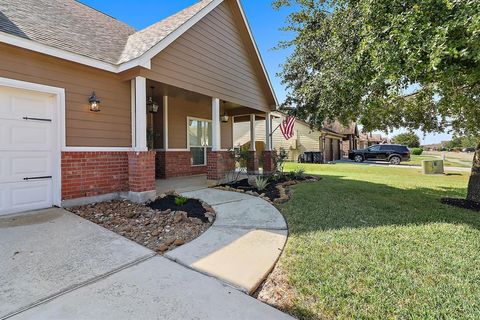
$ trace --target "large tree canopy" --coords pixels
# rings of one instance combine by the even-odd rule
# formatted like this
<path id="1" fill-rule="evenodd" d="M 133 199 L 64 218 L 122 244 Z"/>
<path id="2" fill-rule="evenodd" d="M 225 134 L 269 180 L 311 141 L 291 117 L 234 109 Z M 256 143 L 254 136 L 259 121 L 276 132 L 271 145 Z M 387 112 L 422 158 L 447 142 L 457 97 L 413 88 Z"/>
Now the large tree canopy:
<path id="1" fill-rule="evenodd" d="M 290 91 L 287 104 L 296 107 L 296 115 L 316 126 L 321 126 L 324 120 L 340 119 L 344 122 L 359 119 L 367 131 L 376 129 L 385 130 L 401 127 L 413 129 L 419 128 L 427 132 L 441 131 L 451 126 L 456 132 L 480 134 L 480 1 L 475 0 L 278 0 L 273 2 L 276 8 L 293 4 L 299 5 L 299 10 L 290 15 L 286 29 L 295 31 L 296 36 L 293 41 L 280 44 L 284 46 L 295 46 L 294 52 L 288 59 L 281 74 Z M 418 93 L 405 98 L 405 92 L 413 88 Z"/>
<path id="2" fill-rule="evenodd" d="M 285 29 L 296 34 L 293 41 L 282 43 L 281 47 L 294 46 L 294 51 L 284 65 L 281 75 L 290 92 L 285 104 L 291 108 L 297 117 L 309 122 L 312 126 L 321 127 L 324 121 L 337 119 L 345 123 L 357 119 L 367 131 L 378 129 L 386 131 L 396 128 L 420 129 L 426 132 L 439 132 L 450 129 L 459 134 L 480 135 L 480 0 L 274 0 L 274 8 L 294 5 L 299 8 L 289 16 Z M 476 157 L 477 165 L 474 170 L 478 175 L 476 200 L 480 201 L 480 153 Z M 473 199 L 476 190 L 469 188 L 469 198 Z"/>

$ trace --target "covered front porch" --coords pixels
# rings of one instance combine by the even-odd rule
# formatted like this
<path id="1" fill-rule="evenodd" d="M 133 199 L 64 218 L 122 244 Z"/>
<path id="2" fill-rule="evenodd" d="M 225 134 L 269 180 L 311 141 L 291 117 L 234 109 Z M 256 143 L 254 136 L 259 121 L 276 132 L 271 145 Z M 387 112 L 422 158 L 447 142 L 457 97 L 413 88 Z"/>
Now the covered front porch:
<path id="1" fill-rule="evenodd" d="M 272 171 L 274 165 L 272 161 L 271 124 L 271 113 L 267 111 L 244 106 L 227 100 L 205 95 L 142 77 L 137 77 L 133 80 L 135 91 L 135 124 L 136 150 L 154 152 L 154 172 L 157 192 L 162 193 L 174 190 L 184 192 L 227 181 L 232 172 L 237 169 L 234 154 L 235 147 L 233 143 L 233 124 L 237 122 L 250 122 L 251 134 L 251 141 L 248 153 L 247 170 L 251 173 L 259 173 L 259 158 L 263 158 L 263 172 Z M 255 121 L 266 121 L 265 134 L 266 139 L 265 150 L 258 155 L 255 149 Z"/>

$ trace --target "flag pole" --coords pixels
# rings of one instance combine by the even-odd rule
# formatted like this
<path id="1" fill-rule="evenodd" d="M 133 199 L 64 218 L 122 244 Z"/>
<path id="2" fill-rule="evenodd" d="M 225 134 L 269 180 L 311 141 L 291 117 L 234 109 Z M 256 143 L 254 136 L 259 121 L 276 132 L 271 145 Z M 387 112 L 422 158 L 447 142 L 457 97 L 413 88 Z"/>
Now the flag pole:
<path id="1" fill-rule="evenodd" d="M 272 136 L 276 130 L 280 127 L 280 123 L 269 135 L 270 136 Z"/>

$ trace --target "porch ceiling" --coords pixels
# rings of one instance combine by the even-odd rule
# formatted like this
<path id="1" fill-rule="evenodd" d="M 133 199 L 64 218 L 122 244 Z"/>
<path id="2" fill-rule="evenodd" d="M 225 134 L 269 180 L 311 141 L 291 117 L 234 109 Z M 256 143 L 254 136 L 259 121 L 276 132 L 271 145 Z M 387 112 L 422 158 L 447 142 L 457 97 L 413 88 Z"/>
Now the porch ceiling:
<path id="1" fill-rule="evenodd" d="M 151 87 L 154 86 L 154 100 L 158 102 L 162 101 L 162 96 L 177 97 L 183 97 L 190 101 L 196 102 L 212 98 L 196 92 L 187 90 L 177 87 L 147 79 L 147 97 L 151 96 Z M 226 114 L 230 116 L 235 116 L 235 122 L 241 122 L 246 117 L 248 119 L 244 121 L 249 121 L 249 115 L 252 114 L 256 114 L 259 120 L 264 119 L 265 112 L 260 110 L 243 106 L 229 101 L 221 100 L 220 104 L 223 110 L 225 110 Z"/>

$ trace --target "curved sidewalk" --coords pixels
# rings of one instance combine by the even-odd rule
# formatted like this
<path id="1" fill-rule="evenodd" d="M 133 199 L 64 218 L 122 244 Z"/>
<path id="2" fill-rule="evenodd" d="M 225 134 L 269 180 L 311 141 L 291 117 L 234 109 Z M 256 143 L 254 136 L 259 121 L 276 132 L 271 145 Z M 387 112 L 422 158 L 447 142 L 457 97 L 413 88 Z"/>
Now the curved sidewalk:
<path id="1" fill-rule="evenodd" d="M 245 292 L 250 293 L 254 292 L 272 269 L 279 257 L 286 242 L 288 233 L 286 223 L 283 217 L 275 207 L 262 199 L 245 194 L 214 189 L 203 189 L 197 191 L 182 193 L 183 196 L 202 200 L 209 204 L 215 209 L 217 216 L 213 226 L 198 238 L 187 244 L 169 252 L 165 256 L 170 259 L 202 273 L 212 276 L 232 285 Z"/>

